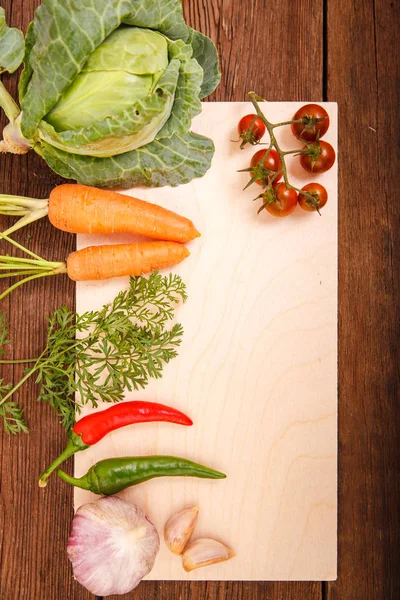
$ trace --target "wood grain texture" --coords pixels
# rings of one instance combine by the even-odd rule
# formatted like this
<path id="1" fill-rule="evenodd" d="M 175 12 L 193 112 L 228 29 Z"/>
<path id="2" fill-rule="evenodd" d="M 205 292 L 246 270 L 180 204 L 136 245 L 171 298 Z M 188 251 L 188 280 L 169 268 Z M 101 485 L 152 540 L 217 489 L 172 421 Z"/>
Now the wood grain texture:
<path id="1" fill-rule="evenodd" d="M 1 513 L 0 518 L 1 552 L 1 581 L 0 593 L 2 600 L 30 600 L 34 598 L 81 600 L 92 597 L 73 581 L 64 550 L 72 515 L 72 490 L 66 490 L 54 484 L 46 489 L 46 502 L 36 486 L 36 475 L 62 448 L 66 438 L 50 410 L 34 405 L 34 387 L 32 383 L 21 395 L 21 400 L 30 406 L 29 416 L 32 433 L 28 438 L 15 440 L 2 436 L 1 471 Z M 222 78 L 220 87 L 211 99 L 228 100 L 244 100 L 251 87 L 272 100 L 322 99 L 322 0 L 308 0 L 300 2 L 256 0 L 243 5 L 231 0 L 183 0 L 183 7 L 188 22 L 210 36 L 219 44 Z M 321 598 L 321 583 L 238 584 L 222 583 L 146 583 L 128 597 L 167 600 L 208 598 L 243 600 L 274 599 L 316 600 Z M 12 300 L 13 332 L 18 326 L 19 338 L 16 351 L 18 356 L 34 353 L 44 342 L 44 323 L 42 315 L 63 303 L 73 306 L 74 285 L 60 278 L 31 288 Z M 44 198 L 59 180 L 35 154 L 31 153 L 24 157 L 0 156 L 0 191 Z M 46 252 L 46 246 L 57 248 L 57 258 L 61 258 L 74 248 L 73 238 L 55 233 L 48 224 L 44 222 L 28 230 L 33 237 L 28 241 L 33 250 Z M 12 25 L 26 29 L 40 0 L 1 0 L 1 6 L 5 8 Z M 314 78 L 292 76 L 301 70 L 301 66 L 317 61 L 318 65 Z M 16 93 L 16 76 L 2 78 L 12 92 Z M 280 52 L 278 42 L 282 37 L 289 42 L 291 52 Z M 16 238 L 25 241 L 26 232 Z M 249 64 L 252 75 L 248 81 Z M 310 10 L 314 16 L 310 22 Z M 31 514 L 32 506 L 37 513 Z"/>
<path id="2" fill-rule="evenodd" d="M 75 477 L 83 476 L 94 463 L 109 457 L 161 454 L 186 457 L 228 473 L 224 482 L 184 478 L 164 478 L 125 490 L 121 496 L 139 505 L 161 533 L 169 516 L 186 505 L 198 504 L 200 511 L 195 537 L 214 536 L 231 546 L 237 557 L 213 567 L 185 573 L 179 560 L 162 544 L 149 580 L 331 580 L 336 578 L 337 434 L 337 167 L 315 178 L 327 189 L 329 200 L 322 217 L 297 209 L 289 219 L 277 219 L 265 212 L 257 216 L 254 186 L 242 191 L 250 176 L 240 172 L 255 153 L 252 147 L 240 151 L 231 141 L 236 130 L 231 126 L 252 110 L 251 103 L 204 103 L 202 113 L 193 122 L 194 132 L 213 137 L 216 149 L 211 169 L 205 176 L 177 189 L 164 188 L 140 190 L 140 198 L 180 213 L 194 222 L 202 236 L 187 245 L 191 256 L 168 271 L 180 274 L 187 287 L 189 301 L 178 308 L 176 318 L 183 326 L 184 334 L 178 357 L 165 368 L 161 379 L 151 380 L 145 390 L 126 393 L 126 400 L 150 400 L 171 404 L 192 417 L 195 426 L 188 428 L 152 424 L 122 428 L 75 457 Z M 77 311 L 81 313 L 100 308 L 130 284 L 128 278 L 77 283 Z M 77 235 L 77 247 L 135 241 L 134 235 Z M 299 109 L 302 103 L 268 103 L 264 109 L 272 122 L 282 122 Z M 293 155 L 286 160 L 290 181 L 300 189 L 310 179 Z M 324 139 L 337 148 L 337 105 L 323 104 L 330 116 L 330 128 Z M 274 133 L 283 149 L 301 148 L 301 143 L 294 140 L 288 128 L 281 128 Z M 96 500 L 95 494 L 76 488 L 75 506 Z M 230 172 L 229 181 L 221 178 L 223 170 Z"/>
<path id="3" fill-rule="evenodd" d="M 339 548 L 340 564 L 338 581 L 328 586 L 328 600 L 396 599 L 400 597 L 400 584 L 398 567 L 400 550 L 399 457 L 398 411 L 400 394 L 399 371 L 400 366 L 399 345 L 399 274 L 400 256 L 398 238 L 400 227 L 400 210 L 398 189 L 399 93 L 399 54 L 392 34 L 399 28 L 400 4 L 381 0 L 354 3 L 341 0 L 328 3 L 328 98 L 339 101 L 340 120 L 339 134 L 340 152 L 339 189 L 341 224 L 340 228 L 339 365 L 339 428 L 340 434 L 339 471 L 341 475 L 339 487 Z"/>
<path id="4" fill-rule="evenodd" d="M 399 218 L 395 187 L 399 156 L 395 153 L 398 100 L 395 33 L 399 25 L 397 3 L 384 0 L 353 2 L 349 0 L 246 0 L 184 0 L 184 9 L 190 24 L 211 35 L 218 44 L 223 74 L 221 85 L 212 98 L 222 100 L 243 100 L 251 87 L 272 100 L 322 99 L 323 82 L 322 57 L 327 59 L 326 99 L 339 101 L 341 158 L 340 165 L 340 255 L 339 290 L 340 391 L 339 576 L 337 584 L 327 584 L 323 592 L 330 600 L 399 598 L 398 547 L 398 443 L 394 429 L 399 396 L 398 311 Z M 85 591 L 73 584 L 63 549 L 72 515 L 72 492 L 62 493 L 49 486 L 45 505 L 37 494 L 32 471 L 36 472 L 63 447 L 64 436 L 50 411 L 35 405 L 33 386 L 20 397 L 30 408 L 31 436 L 23 441 L 2 437 L 1 456 L 0 535 L 1 568 L 0 597 L 5 599 L 86 600 Z M 138 600 L 320 600 L 322 585 L 305 583 L 195 583 L 191 584 L 146 582 L 126 598 Z M 64 302 L 72 306 L 74 287 L 57 279 L 20 297 L 19 303 L 12 306 L 21 337 L 14 355 L 34 352 L 44 340 L 42 313 Z M 36 155 L 22 157 L 0 157 L 0 191 L 44 197 L 58 180 Z M 43 250 L 45 244 L 57 244 L 59 258 L 72 248 L 72 237 L 56 235 L 45 223 L 29 230 L 33 250 Z M 0 0 L 0 5 L 6 9 L 13 25 L 26 27 L 39 0 Z M 323 49 L 323 4 L 328 8 L 327 43 Z M 15 92 L 15 77 L 1 77 Z M 359 113 L 363 128 L 352 120 Z"/>

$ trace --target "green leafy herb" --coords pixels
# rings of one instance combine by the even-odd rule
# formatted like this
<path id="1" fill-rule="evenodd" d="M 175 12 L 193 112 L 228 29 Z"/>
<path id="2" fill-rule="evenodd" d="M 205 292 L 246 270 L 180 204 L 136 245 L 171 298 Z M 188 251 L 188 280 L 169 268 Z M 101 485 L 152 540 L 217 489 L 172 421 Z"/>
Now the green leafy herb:
<path id="1" fill-rule="evenodd" d="M 129 289 L 118 294 L 112 302 L 106 305 L 99 311 L 93 311 L 78 315 L 66 307 L 60 308 L 48 319 L 49 323 L 46 347 L 18 384 L 11 389 L 10 383 L 1 387 L 0 406 L 7 430 L 12 433 L 27 429 L 21 420 L 18 428 L 13 412 L 20 410 L 8 400 L 27 378 L 34 376 L 40 387 L 38 399 L 49 403 L 60 417 L 63 425 L 68 428 L 75 422 L 75 412 L 88 403 L 95 407 L 99 401 L 116 402 L 123 400 L 125 390 L 136 390 L 145 387 L 151 378 L 160 378 L 164 365 L 177 355 L 177 348 L 181 342 L 183 331 L 181 324 L 174 324 L 169 330 L 165 325 L 174 318 L 176 304 L 187 299 L 184 283 L 178 275 L 164 276 L 153 272 L 148 279 L 141 277 L 131 278 Z M 0 333 L 0 344 L 7 343 L 8 330 L 2 319 Z M 80 395 L 74 399 L 75 392 Z"/>
<path id="2" fill-rule="evenodd" d="M 4 379 L 0 378 L 0 416 L 3 420 L 5 431 L 10 434 L 16 434 L 20 432 L 27 432 L 27 428 L 26 423 L 23 418 L 22 411 L 18 406 L 16 402 L 10 400 L 6 400 L 5 396 L 9 395 L 12 388 L 12 383 L 4 383 Z M 3 313 L 0 312 L 0 357 L 5 354 L 4 346 L 5 346 L 11 342 L 8 338 L 9 332 L 8 324 Z"/>

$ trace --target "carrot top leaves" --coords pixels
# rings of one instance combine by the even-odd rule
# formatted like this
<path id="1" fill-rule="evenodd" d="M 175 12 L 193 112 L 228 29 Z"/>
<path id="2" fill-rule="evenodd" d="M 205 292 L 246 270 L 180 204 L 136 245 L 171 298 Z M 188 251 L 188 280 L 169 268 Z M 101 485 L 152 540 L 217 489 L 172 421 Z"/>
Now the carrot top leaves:
<path id="1" fill-rule="evenodd" d="M 22 432 L 27 432 L 26 422 L 23 417 L 22 411 L 16 402 L 9 400 L 3 401 L 4 396 L 8 394 L 12 387 L 11 383 L 6 383 L 3 378 L 0 378 L 0 416 L 3 420 L 5 431 L 10 434 L 16 434 Z M 10 344 L 9 335 L 9 328 L 8 323 L 4 314 L 0 311 L 0 357 L 4 356 L 5 352 L 4 346 Z"/>
<path id="2" fill-rule="evenodd" d="M 75 411 L 79 412 L 84 403 L 96 406 L 99 401 L 117 402 L 123 399 L 126 390 L 135 390 L 146 387 L 150 378 L 160 378 L 164 365 L 177 355 L 177 349 L 182 341 L 183 329 L 180 324 L 175 324 L 170 328 L 166 327 L 167 322 L 173 319 L 177 303 L 187 300 L 185 286 L 178 275 L 161 276 L 158 272 L 154 272 L 148 278 L 140 277 L 131 278 L 129 289 L 118 294 L 112 302 L 106 305 L 99 311 L 92 311 L 79 315 L 64 306 L 57 310 L 48 318 L 49 323 L 46 347 L 38 358 L 28 367 L 22 380 L 12 388 L 9 384 L 0 389 L 0 410 L 6 424 L 5 407 L 12 395 L 28 377 L 34 376 L 40 387 L 38 399 L 49 403 L 61 419 L 62 424 L 68 429 L 75 421 Z M 0 333 L 0 344 L 7 342 L 6 328 L 2 339 Z M 74 398 L 75 391 L 79 393 L 79 399 Z M 13 362 L 0 360 L 0 363 Z"/>

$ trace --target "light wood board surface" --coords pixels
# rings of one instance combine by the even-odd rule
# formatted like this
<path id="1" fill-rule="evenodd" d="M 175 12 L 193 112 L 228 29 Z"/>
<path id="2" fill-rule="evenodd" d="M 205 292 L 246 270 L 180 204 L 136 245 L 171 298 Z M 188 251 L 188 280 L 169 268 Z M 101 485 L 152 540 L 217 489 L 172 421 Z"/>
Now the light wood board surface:
<path id="1" fill-rule="evenodd" d="M 200 507 L 198 526 L 193 537 L 213 536 L 229 545 L 237 553 L 235 559 L 186 574 L 179 558 L 169 553 L 163 541 L 150 580 L 331 580 L 336 578 L 337 478 L 337 163 L 327 174 L 310 176 L 299 167 L 297 158 L 287 157 L 291 182 L 301 187 L 310 181 L 319 181 L 328 189 L 329 199 L 321 217 L 298 209 L 286 219 L 275 219 L 267 213 L 256 214 L 259 203 L 251 201 L 261 190 L 254 185 L 242 192 L 249 175 L 236 171 L 247 166 L 255 150 L 252 146 L 242 151 L 231 140 L 237 138 L 236 125 L 241 116 L 254 111 L 249 103 L 204 103 L 202 113 L 195 121 L 193 129 L 214 139 L 216 152 L 212 168 L 205 177 L 175 189 L 132 190 L 128 193 L 163 205 L 192 219 L 203 236 L 188 245 L 192 255 L 172 271 L 180 274 L 187 285 L 189 301 L 178 309 L 177 318 L 186 331 L 178 357 L 165 367 L 163 379 L 151 382 L 144 391 L 128 394 L 127 398 L 160 401 L 185 411 L 195 420 L 192 429 L 166 424 L 135 425 L 112 433 L 95 446 L 75 456 L 75 476 L 83 475 L 92 464 L 106 457 L 146 454 L 176 454 L 227 472 L 227 480 L 213 481 L 184 478 L 160 478 L 122 492 L 120 496 L 140 504 L 162 535 L 165 521 L 173 512 L 193 503 Z M 126 279 L 77 284 L 77 311 L 99 308 L 128 284 Z M 263 105 L 270 121 L 289 120 L 301 103 L 270 103 Z M 335 103 L 324 103 L 331 117 L 331 126 L 324 139 L 337 147 L 337 108 Z M 285 149 L 300 146 L 285 127 L 276 132 Z M 110 242 L 111 238 L 79 235 L 77 247 Z M 96 498 L 92 493 L 75 490 L 75 507 Z M 129 236 L 113 236 L 112 241 L 129 240 Z"/>

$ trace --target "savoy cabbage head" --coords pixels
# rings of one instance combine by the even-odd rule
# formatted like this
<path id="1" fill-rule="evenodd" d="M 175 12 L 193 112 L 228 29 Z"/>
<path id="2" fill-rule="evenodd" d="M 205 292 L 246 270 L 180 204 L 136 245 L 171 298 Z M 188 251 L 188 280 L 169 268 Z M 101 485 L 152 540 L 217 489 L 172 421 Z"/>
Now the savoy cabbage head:
<path id="1" fill-rule="evenodd" d="M 0 150 L 22 153 L 32 148 L 59 174 L 84 184 L 102 187 L 117 187 L 178 185 L 205 174 L 210 166 L 214 148 L 213 141 L 190 131 L 192 118 L 201 112 L 201 100 L 215 89 L 220 78 L 216 48 L 210 39 L 187 26 L 183 18 L 181 0 L 44 0 L 29 27 L 25 39 L 20 32 L 5 25 L 4 10 L 0 8 L 0 71 L 15 71 L 23 59 L 24 67 L 19 84 L 20 110 L 0 83 L 0 102 L 10 121 L 5 130 Z"/>

